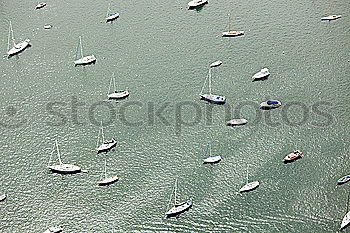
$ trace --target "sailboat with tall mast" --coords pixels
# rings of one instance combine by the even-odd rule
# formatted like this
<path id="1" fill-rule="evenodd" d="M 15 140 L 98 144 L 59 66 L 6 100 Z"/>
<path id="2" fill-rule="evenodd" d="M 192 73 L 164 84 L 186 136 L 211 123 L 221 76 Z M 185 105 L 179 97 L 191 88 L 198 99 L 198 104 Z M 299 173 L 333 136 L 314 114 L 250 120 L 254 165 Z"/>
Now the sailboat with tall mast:
<path id="1" fill-rule="evenodd" d="M 247 167 L 247 179 L 246 183 L 239 191 L 240 193 L 244 192 L 248 192 L 253 190 L 257 188 L 258 187 L 260 183 L 258 181 L 250 182 L 249 184 L 248 169 L 248 165 Z"/>
<path id="2" fill-rule="evenodd" d="M 201 91 L 200 98 L 202 100 L 206 101 L 210 103 L 217 104 L 225 104 L 227 100 L 225 96 L 215 95 L 211 93 L 211 85 L 212 81 L 211 74 L 211 68 L 209 68 L 209 72 L 207 77 L 206 78 Z M 206 85 L 207 80 L 208 80 L 209 94 L 204 94 L 203 91 Z"/>
<path id="3" fill-rule="evenodd" d="M 11 20 L 9 23 L 9 27 L 8 44 L 7 55 L 10 56 L 12 56 L 19 53 L 24 50 L 29 46 L 30 46 L 30 40 L 28 39 L 25 40 L 16 44 L 15 41 L 12 25 Z M 11 45 L 12 43 L 12 47 L 11 49 Z"/>
<path id="4" fill-rule="evenodd" d="M 222 35 L 224 37 L 232 37 L 244 35 L 244 31 L 237 31 L 231 30 L 231 17 L 229 13 L 229 20 L 227 28 L 227 31 L 223 32 Z"/>
<path id="5" fill-rule="evenodd" d="M 52 154 L 55 151 L 53 150 L 50 157 L 49 163 L 47 167 L 53 172 L 65 174 L 70 174 L 77 173 L 81 172 L 81 168 L 78 166 L 71 164 L 66 164 L 62 163 L 59 149 L 58 144 L 56 139 L 55 144 L 55 146 L 57 151 L 58 161 L 59 159 L 59 164 L 55 165 L 50 165 Z"/>
<path id="6" fill-rule="evenodd" d="M 115 175 L 110 177 L 107 177 L 107 158 L 105 158 L 104 174 L 104 179 L 96 183 L 100 186 L 110 185 L 111 184 L 117 181 L 118 179 L 119 178 Z"/>
<path id="7" fill-rule="evenodd" d="M 209 141 L 208 146 L 206 150 L 206 152 L 209 152 L 209 157 L 203 160 L 205 161 L 202 163 L 216 163 L 220 162 L 222 158 L 221 159 L 221 155 L 217 154 L 212 154 L 211 148 L 211 144 Z"/>
<path id="8" fill-rule="evenodd" d="M 99 132 L 97 143 L 97 149 L 96 147 L 97 153 L 106 152 L 110 150 L 116 146 L 117 142 L 113 137 L 110 141 L 105 141 L 102 122 L 101 120 L 101 128 Z M 100 133 L 101 131 L 102 144 L 99 145 L 100 139 Z"/>
<path id="9" fill-rule="evenodd" d="M 80 65 L 86 65 L 91 64 L 96 62 L 96 59 L 94 55 L 85 56 L 85 58 L 83 54 L 83 49 L 81 36 L 79 36 L 79 44 L 77 48 L 76 56 L 77 58 L 78 53 L 78 49 L 80 44 L 81 58 L 74 61 L 75 66 Z"/>
<path id="10" fill-rule="evenodd" d="M 190 200 L 188 200 L 184 202 L 177 204 L 176 200 L 177 190 L 177 178 L 175 181 L 174 192 L 171 194 L 169 203 L 168 208 L 171 203 L 173 194 L 174 196 L 174 204 L 172 208 L 168 211 L 166 212 L 166 216 L 169 217 L 177 216 L 178 215 L 186 211 L 192 207 L 192 201 Z"/>
<path id="11" fill-rule="evenodd" d="M 111 13 L 110 10 L 110 3 L 107 11 L 106 23 L 107 22 L 112 21 L 118 18 L 119 17 L 119 13 Z"/>
<path id="12" fill-rule="evenodd" d="M 127 90 L 119 91 L 116 90 L 115 80 L 115 76 L 113 72 L 113 75 L 110 81 L 109 88 L 107 95 L 108 99 L 121 99 L 125 98 L 129 96 L 129 92 Z M 112 82 L 113 80 L 113 85 L 114 89 L 112 93 L 110 92 L 111 90 Z"/>

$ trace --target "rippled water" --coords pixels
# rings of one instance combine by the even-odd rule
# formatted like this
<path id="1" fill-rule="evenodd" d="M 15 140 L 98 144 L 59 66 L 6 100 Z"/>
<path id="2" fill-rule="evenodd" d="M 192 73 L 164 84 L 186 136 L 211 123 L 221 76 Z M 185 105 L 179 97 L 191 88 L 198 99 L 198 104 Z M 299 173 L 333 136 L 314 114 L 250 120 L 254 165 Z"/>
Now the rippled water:
<path id="1" fill-rule="evenodd" d="M 7 47 L 8 20 L 12 21 L 15 38 L 19 41 L 29 37 L 33 46 L 17 56 L 8 59 L 4 56 L 0 62 L 1 122 L 0 192 L 8 193 L 8 199 L 0 205 L 0 232 L 42 232 L 50 226 L 61 225 L 65 232 L 158 232 L 165 231 L 194 232 L 336 232 L 347 209 L 348 185 L 336 186 L 337 179 L 348 173 L 349 135 L 349 41 L 350 5 L 345 1 L 231 1 L 225 0 L 211 1 L 200 10 L 188 11 L 186 1 L 111 1 L 111 8 L 120 13 L 120 18 L 108 25 L 104 21 L 109 1 L 47 1 L 47 7 L 35 11 L 36 1 L 0 1 L 0 39 L 4 55 Z M 225 106 L 211 106 L 199 101 L 198 96 L 210 63 L 219 59 L 223 61 L 223 65 L 213 71 L 213 89 L 215 94 L 223 94 L 229 99 Z M 55 138 L 59 141 L 63 162 L 76 164 L 90 172 L 63 176 L 51 173 L 46 168 Z M 192 198 L 194 207 L 177 218 L 164 219 L 175 178 L 179 180 L 178 201 Z M 99 121 L 104 120 L 106 137 L 115 137 L 120 143 L 111 153 L 97 155 L 95 151 Z M 116 73 L 118 89 L 128 88 L 131 94 L 128 100 L 117 102 L 104 102 L 112 72 Z M 79 35 L 83 36 L 84 55 L 94 54 L 98 60 L 94 66 L 74 67 L 73 63 Z M 223 161 L 213 166 L 202 165 L 205 145 L 212 140 L 213 152 L 223 154 Z M 95 183 L 101 179 L 105 156 L 108 163 L 108 173 L 119 175 L 119 181 L 108 187 L 97 187 Z M 231 12 L 233 29 L 245 30 L 245 36 L 237 38 L 221 38 L 228 20 L 227 14 Z M 260 180 L 260 187 L 255 191 L 241 195 L 236 192 L 245 184 L 247 163 L 249 167 L 249 180 Z M 260 111 L 257 107 L 259 103 L 270 98 L 279 100 L 284 104 L 281 108 L 269 111 Z M 303 159 L 287 165 L 282 163 L 283 157 L 294 149 L 300 149 L 305 155 Z M 271 75 L 267 81 L 251 82 L 251 76 L 264 67 L 269 67 Z M 224 125 L 232 117 L 245 117 L 249 122 L 245 127 L 231 128 Z M 331 14 L 343 14 L 342 19 L 330 22 L 321 22 L 320 18 Z M 44 24 L 53 24 L 52 30 L 43 30 Z"/>

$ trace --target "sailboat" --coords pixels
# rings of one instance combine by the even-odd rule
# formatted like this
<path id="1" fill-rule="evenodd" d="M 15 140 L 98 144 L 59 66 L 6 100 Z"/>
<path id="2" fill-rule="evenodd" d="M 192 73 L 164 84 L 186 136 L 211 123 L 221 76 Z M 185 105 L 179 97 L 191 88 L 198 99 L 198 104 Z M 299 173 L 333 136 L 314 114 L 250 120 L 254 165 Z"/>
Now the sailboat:
<path id="1" fill-rule="evenodd" d="M 98 135 L 97 148 L 96 147 L 97 153 L 106 152 L 110 150 L 111 149 L 116 146 L 117 142 L 113 137 L 110 141 L 106 141 L 105 142 L 103 129 L 102 122 L 101 120 L 101 131 L 100 129 L 102 140 L 102 144 L 98 146 L 98 144 L 100 140 L 100 134 Z"/>
<path id="2" fill-rule="evenodd" d="M 104 174 L 104 179 L 96 183 L 100 186 L 103 186 L 111 184 L 117 181 L 118 179 L 118 177 L 116 176 L 107 177 L 107 159 L 105 159 Z"/>
<path id="3" fill-rule="evenodd" d="M 348 206 L 349 202 L 350 192 L 348 194 L 347 212 L 347 213 L 343 218 L 340 229 L 342 229 L 349 225 L 350 223 L 350 211 L 348 211 Z"/>
<path id="4" fill-rule="evenodd" d="M 79 40 L 80 47 L 81 53 L 81 58 L 75 61 L 74 62 L 75 66 L 80 65 L 85 65 L 93 63 L 97 62 L 96 61 L 96 59 L 94 55 L 85 56 L 84 58 L 83 51 L 83 49 L 81 37 L 80 35 Z M 78 53 L 78 49 L 77 47 L 77 51 L 76 56 Z"/>
<path id="5" fill-rule="evenodd" d="M 71 164 L 63 164 L 61 160 L 58 144 L 56 139 L 55 144 L 55 145 L 57 152 L 59 163 L 58 165 L 50 165 L 46 166 L 53 172 L 65 174 L 68 174 L 77 173 L 81 172 L 81 168 L 78 166 Z M 52 152 L 49 160 L 49 165 L 50 163 L 52 155 Z M 54 153 L 54 150 L 53 151 Z"/>
<path id="6" fill-rule="evenodd" d="M 248 165 L 247 167 L 247 182 L 239 191 L 240 193 L 244 192 L 248 192 L 253 190 L 255 189 L 259 186 L 259 182 L 257 181 L 252 182 L 248 183 L 249 179 L 248 176 Z"/>
<path id="7" fill-rule="evenodd" d="M 191 0 L 188 4 L 189 9 L 191 9 L 202 6 L 203 5 L 208 3 L 208 1 L 206 0 Z"/>
<path id="8" fill-rule="evenodd" d="M 8 48 L 7 55 L 10 56 L 17 54 L 24 50 L 29 46 L 30 46 L 30 41 L 31 40 L 27 39 L 17 44 L 16 45 L 15 40 L 12 25 L 11 21 L 10 20 L 9 27 L 8 44 Z M 11 44 L 14 46 L 11 49 Z M 12 43 L 10 42 L 12 41 Z"/>
<path id="9" fill-rule="evenodd" d="M 63 231 L 64 230 L 60 227 L 54 226 L 55 227 L 51 227 L 44 232 L 45 233 L 59 233 Z"/>
<path id="10" fill-rule="evenodd" d="M 220 162 L 222 158 L 221 157 L 219 154 L 212 154 L 211 149 L 211 144 L 209 141 L 208 146 L 206 152 L 210 151 L 209 152 L 209 157 L 205 159 L 204 158 L 204 163 L 216 163 Z"/>
<path id="11" fill-rule="evenodd" d="M 107 13 L 106 22 L 112 21 L 118 18 L 119 17 L 119 13 L 110 13 L 110 7 L 108 7 Z"/>
<path id="12" fill-rule="evenodd" d="M 170 197 L 169 205 L 171 203 L 172 195 L 174 193 L 174 205 L 167 213 L 166 211 L 166 216 L 169 217 L 176 216 L 184 212 L 192 207 L 192 201 L 190 200 L 188 200 L 184 202 L 177 204 L 176 202 L 177 182 L 177 178 L 175 181 L 174 192 L 173 192 Z"/>
<path id="13" fill-rule="evenodd" d="M 223 32 L 222 35 L 224 37 L 232 37 L 244 35 L 244 31 L 232 31 L 231 28 L 231 18 L 229 14 L 229 19 L 227 31 Z"/>
<path id="14" fill-rule="evenodd" d="M 7 197 L 6 194 L 2 193 L 0 193 L 0 201 L 4 201 Z"/>
<path id="15" fill-rule="evenodd" d="M 227 100 L 226 101 L 226 97 L 217 95 L 211 94 L 211 68 L 209 68 L 209 73 L 203 85 L 200 96 L 201 100 L 207 101 L 207 102 L 215 104 L 225 104 Z M 205 87 L 207 79 L 208 79 L 209 94 L 203 94 L 203 91 Z"/>
<path id="16" fill-rule="evenodd" d="M 126 90 L 122 91 L 118 91 L 116 90 L 115 79 L 114 73 L 113 72 L 113 76 L 110 81 L 109 88 L 107 95 L 108 99 L 121 99 L 125 98 L 129 96 L 129 92 Z M 110 91 L 111 91 L 112 80 L 113 80 L 114 90 L 115 91 L 111 93 Z"/>

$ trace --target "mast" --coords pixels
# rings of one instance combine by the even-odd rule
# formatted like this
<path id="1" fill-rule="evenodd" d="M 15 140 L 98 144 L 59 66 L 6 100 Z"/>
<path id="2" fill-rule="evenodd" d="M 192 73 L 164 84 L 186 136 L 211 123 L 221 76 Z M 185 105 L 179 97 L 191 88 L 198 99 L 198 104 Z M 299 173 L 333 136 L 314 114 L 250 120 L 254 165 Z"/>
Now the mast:
<path id="1" fill-rule="evenodd" d="M 11 20 L 9 26 L 8 40 L 8 50 L 7 48 L 8 52 L 10 50 L 10 46 L 11 32 Z"/>
<path id="2" fill-rule="evenodd" d="M 228 32 L 231 31 L 231 16 L 229 13 L 229 17 L 228 28 Z"/>
<path id="3" fill-rule="evenodd" d="M 212 153 L 211 150 L 211 143 L 209 141 L 209 155 L 210 157 Z"/>
<path id="4" fill-rule="evenodd" d="M 109 85 L 109 87 L 107 95 L 111 94 L 110 93 L 111 85 L 112 85 L 112 81 L 113 77 L 111 77 Z"/>
<path id="5" fill-rule="evenodd" d="M 107 178 L 107 170 L 106 172 L 107 161 L 106 163 L 107 158 L 105 158 L 105 169 L 104 167 L 105 178 Z"/>
<path id="6" fill-rule="evenodd" d="M 110 7 L 110 3 L 109 3 L 107 11 L 107 18 L 109 15 Z"/>
<path id="7" fill-rule="evenodd" d="M 14 34 L 11 21 L 10 22 L 10 27 L 11 33 L 11 37 L 13 44 L 13 46 L 16 46 L 14 36 Z"/>
<path id="8" fill-rule="evenodd" d="M 116 91 L 115 78 L 115 73 L 113 71 L 113 79 L 114 87 L 114 91 Z"/>
<path id="9" fill-rule="evenodd" d="M 176 204 L 176 198 L 177 184 L 177 178 L 175 181 L 174 197 L 174 207 Z"/>
<path id="10" fill-rule="evenodd" d="M 59 163 L 62 164 L 62 163 L 61 159 L 58 145 L 57 140 L 56 138 L 55 143 L 56 141 L 56 146 L 58 155 Z"/>
<path id="11" fill-rule="evenodd" d="M 83 57 L 83 52 L 82 41 L 81 36 L 79 37 L 80 41 L 81 55 L 82 59 L 84 56 Z"/>
<path id="12" fill-rule="evenodd" d="M 102 140 L 102 144 L 104 141 L 104 135 L 102 122 L 101 120 L 101 128 Z"/>
<path id="13" fill-rule="evenodd" d="M 208 81 L 209 85 L 209 93 L 211 96 L 211 68 L 209 68 L 209 83 Z"/>
<path id="14" fill-rule="evenodd" d="M 249 180 L 248 177 L 248 166 L 247 164 L 246 174 L 247 182 L 246 182 L 247 184 Z"/>

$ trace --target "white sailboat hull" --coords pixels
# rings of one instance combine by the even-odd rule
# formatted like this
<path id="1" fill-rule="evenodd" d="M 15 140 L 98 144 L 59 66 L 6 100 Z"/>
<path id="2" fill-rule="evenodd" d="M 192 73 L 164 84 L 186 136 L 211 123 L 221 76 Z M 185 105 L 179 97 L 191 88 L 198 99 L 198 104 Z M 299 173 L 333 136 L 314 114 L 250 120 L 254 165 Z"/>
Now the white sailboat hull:
<path id="1" fill-rule="evenodd" d="M 267 78 L 270 74 L 269 70 L 267 68 L 263 68 L 260 72 L 256 73 L 252 78 L 253 80 L 257 80 Z"/>
<path id="2" fill-rule="evenodd" d="M 349 226 L 350 220 L 350 210 L 343 218 L 340 229 L 342 229 L 346 227 L 348 224 Z"/>
<path id="3" fill-rule="evenodd" d="M 106 19 L 107 22 L 117 19 L 119 17 L 119 13 L 115 13 L 113 14 L 109 14 L 109 15 Z"/>
<path id="4" fill-rule="evenodd" d="M 192 9 L 203 5 L 208 3 L 208 1 L 206 0 L 193 0 L 189 2 L 188 5 L 189 9 Z"/>
<path id="5" fill-rule="evenodd" d="M 6 198 L 7 197 L 6 194 L 0 194 L 0 201 L 4 201 Z"/>
<path id="6" fill-rule="evenodd" d="M 227 100 L 226 97 L 217 95 L 207 94 L 203 94 L 199 96 L 202 98 L 200 99 L 211 103 L 218 104 L 225 104 Z"/>
<path id="7" fill-rule="evenodd" d="M 45 233 L 59 233 L 63 231 L 64 230 L 60 227 L 50 227 L 49 229 L 44 232 Z"/>
<path id="8" fill-rule="evenodd" d="M 17 44 L 8 51 L 7 54 L 10 56 L 14 55 L 19 53 L 25 49 L 30 45 L 30 40 L 28 39 L 25 40 Z"/>
<path id="9" fill-rule="evenodd" d="M 80 65 L 87 65 L 93 63 L 97 62 L 96 61 L 96 59 L 94 55 L 90 55 L 92 56 L 86 56 L 82 58 L 75 61 L 74 62 L 75 66 Z"/>
<path id="10" fill-rule="evenodd" d="M 115 92 L 108 95 L 108 99 L 121 99 L 125 98 L 129 96 L 129 92 L 127 91 L 121 91 L 119 92 Z"/>
<path id="11" fill-rule="evenodd" d="M 51 165 L 47 167 L 53 172 L 64 174 L 68 174 L 77 173 L 81 172 L 81 168 L 78 166 L 70 164 L 61 164 L 57 165 Z"/>
<path id="12" fill-rule="evenodd" d="M 249 122 L 245 119 L 233 119 L 227 122 L 228 127 L 229 126 L 234 126 L 247 124 Z"/>
<path id="13" fill-rule="evenodd" d="M 175 216 L 184 212 L 192 207 L 192 203 L 189 199 L 188 201 L 180 203 L 181 204 L 178 204 L 173 207 L 167 212 L 166 213 L 167 217 Z"/>
<path id="14" fill-rule="evenodd" d="M 265 109 L 272 109 L 277 108 L 281 106 L 281 102 L 277 100 L 268 100 L 270 101 L 266 101 L 260 104 L 260 108 Z M 276 102 L 272 104 L 268 102 L 271 101 Z"/>
<path id="15" fill-rule="evenodd" d="M 110 150 L 111 149 L 116 146 L 117 142 L 116 140 L 112 138 L 112 140 L 111 141 L 107 141 L 102 144 L 96 149 L 98 153 Z"/>
<path id="16" fill-rule="evenodd" d="M 222 61 L 220 60 L 217 61 L 210 64 L 210 66 L 211 68 L 219 66 L 222 64 Z"/>
<path id="17" fill-rule="evenodd" d="M 342 15 L 329 15 L 331 16 L 323 17 L 322 16 L 321 20 L 330 20 L 328 21 L 333 20 L 334 20 L 338 19 L 342 17 Z"/>
<path id="18" fill-rule="evenodd" d="M 252 182 L 245 185 L 238 191 L 241 192 L 246 192 L 251 191 L 255 189 L 259 186 L 259 182 L 257 181 L 253 182 Z"/>
<path id="19" fill-rule="evenodd" d="M 217 156 L 211 156 L 205 159 L 204 158 L 204 163 L 216 163 L 220 162 L 222 158 L 221 157 L 220 155 L 215 155 Z"/>
<path id="20" fill-rule="evenodd" d="M 244 35 L 244 31 L 225 31 L 227 32 L 223 32 L 222 35 L 224 37 L 232 37 Z"/>
<path id="21" fill-rule="evenodd" d="M 119 179 L 117 176 L 114 176 L 106 178 L 101 181 L 100 181 L 96 183 L 100 186 L 108 185 L 111 184 L 115 182 Z"/>

